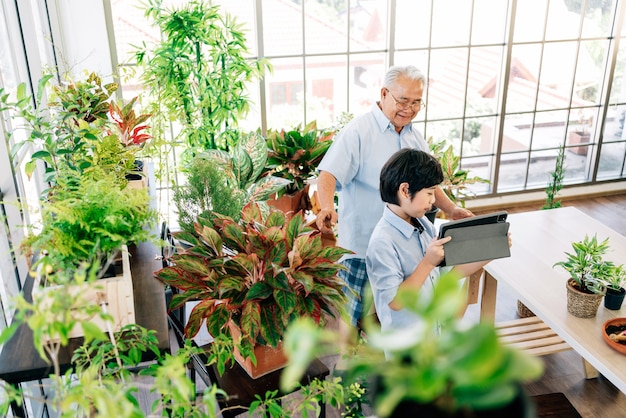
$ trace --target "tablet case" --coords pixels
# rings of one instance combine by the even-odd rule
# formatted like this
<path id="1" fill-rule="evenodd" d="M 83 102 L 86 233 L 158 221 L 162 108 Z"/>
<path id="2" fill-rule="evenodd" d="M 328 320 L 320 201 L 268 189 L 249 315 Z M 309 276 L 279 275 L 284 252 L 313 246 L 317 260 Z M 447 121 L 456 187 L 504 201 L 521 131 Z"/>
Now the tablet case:
<path id="1" fill-rule="evenodd" d="M 497 212 L 495 213 L 453 222 L 442 225 L 440 237 L 452 236 L 452 240 L 444 245 L 445 258 L 439 266 L 455 265 L 507 257 L 511 256 L 508 241 L 508 233 L 510 224 L 506 221 L 506 212 Z"/>

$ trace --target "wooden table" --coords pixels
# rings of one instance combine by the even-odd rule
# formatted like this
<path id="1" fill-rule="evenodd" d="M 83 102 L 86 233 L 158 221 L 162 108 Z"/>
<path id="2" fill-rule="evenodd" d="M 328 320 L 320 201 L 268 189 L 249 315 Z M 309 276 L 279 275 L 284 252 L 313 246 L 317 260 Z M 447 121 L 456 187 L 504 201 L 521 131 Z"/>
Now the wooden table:
<path id="1" fill-rule="evenodd" d="M 597 234 L 599 241 L 609 237 L 610 250 L 606 257 L 618 264 L 626 264 L 626 238 L 573 207 L 568 207 L 509 215 L 510 229 L 513 242 L 510 258 L 494 260 L 485 266 L 485 277 L 482 290 L 481 319 L 494 321 L 497 285 L 499 281 L 506 283 L 520 300 L 599 372 L 612 382 L 621 392 L 626 393 L 626 357 L 609 347 L 602 338 L 601 331 L 604 322 L 614 317 L 626 317 L 626 306 L 617 311 L 608 310 L 601 304 L 596 318 L 582 319 L 574 316 L 567 312 L 566 281 L 569 273 L 559 267 L 552 266 L 565 258 L 565 251 L 572 252 L 571 243 Z"/>

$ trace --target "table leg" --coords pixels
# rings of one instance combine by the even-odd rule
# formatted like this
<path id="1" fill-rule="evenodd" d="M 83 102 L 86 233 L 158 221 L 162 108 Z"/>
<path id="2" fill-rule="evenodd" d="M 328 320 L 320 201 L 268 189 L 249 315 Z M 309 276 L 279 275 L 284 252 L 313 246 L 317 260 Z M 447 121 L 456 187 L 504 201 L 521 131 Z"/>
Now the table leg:
<path id="1" fill-rule="evenodd" d="M 497 281 L 489 272 L 485 271 L 484 278 L 480 309 L 480 317 L 482 321 L 493 323 L 495 322 L 496 299 L 497 289 Z"/>
<path id="2" fill-rule="evenodd" d="M 599 373 L 588 361 L 583 358 L 582 357 L 582 361 L 586 380 L 587 379 L 593 379 L 598 377 Z"/>

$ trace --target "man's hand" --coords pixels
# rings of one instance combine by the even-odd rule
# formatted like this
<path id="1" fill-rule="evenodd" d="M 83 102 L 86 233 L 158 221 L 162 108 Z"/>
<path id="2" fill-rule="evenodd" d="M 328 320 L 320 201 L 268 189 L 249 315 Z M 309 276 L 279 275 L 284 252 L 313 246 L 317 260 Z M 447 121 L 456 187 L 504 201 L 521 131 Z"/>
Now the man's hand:
<path id="1" fill-rule="evenodd" d="M 475 215 L 469 210 L 458 206 L 455 206 L 451 213 L 446 213 L 446 217 L 447 216 L 452 220 L 456 220 L 471 217 Z"/>
<path id="2" fill-rule="evenodd" d="M 322 208 L 318 213 L 316 217 L 316 224 L 319 230 L 324 234 L 334 234 L 333 228 L 337 221 L 338 217 L 337 213 L 334 209 Z"/>

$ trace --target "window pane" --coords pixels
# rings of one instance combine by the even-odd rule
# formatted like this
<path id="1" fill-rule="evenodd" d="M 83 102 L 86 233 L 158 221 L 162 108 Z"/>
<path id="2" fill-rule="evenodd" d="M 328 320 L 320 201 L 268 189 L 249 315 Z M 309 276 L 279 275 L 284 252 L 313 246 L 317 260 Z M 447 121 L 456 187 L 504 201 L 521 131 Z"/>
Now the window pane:
<path id="1" fill-rule="evenodd" d="M 305 29 L 304 27 L 306 45 L 305 50 L 307 54 L 329 53 L 336 52 L 347 52 L 348 36 L 347 14 L 345 12 L 345 2 L 322 2 L 315 0 L 307 0 L 305 3 Z"/>
<path id="2" fill-rule="evenodd" d="M 504 131 L 502 139 L 502 152 L 508 153 L 518 151 L 529 150 L 533 123 L 533 115 L 529 113 L 524 114 L 510 115 L 505 116 L 504 127 Z"/>
<path id="3" fill-rule="evenodd" d="M 560 42 L 556 43 L 545 44 L 542 57 L 541 69 L 540 84 L 537 106 L 537 110 L 548 109 L 565 108 L 569 106 L 571 94 L 571 88 L 573 80 L 573 74 L 576 62 L 577 42 Z"/>
<path id="4" fill-rule="evenodd" d="M 383 0 L 374 0 L 363 2 L 352 0 L 350 14 L 350 51 L 361 51 L 384 50 L 387 43 L 387 24 L 388 20 L 387 12 L 388 8 L 387 1 Z"/>
<path id="5" fill-rule="evenodd" d="M 547 15 L 547 6 L 548 0 L 526 0 L 522 1 L 518 1 L 515 13 L 514 42 L 517 43 L 524 42 L 541 41 L 543 38 L 544 28 Z"/>
<path id="6" fill-rule="evenodd" d="M 574 97 L 576 98 L 576 103 L 572 103 L 572 106 L 584 104 L 600 104 L 600 91 L 603 85 L 604 75 L 603 67 L 609 45 L 608 41 L 602 41 L 597 40 L 581 42 L 576 73 Z"/>
<path id="7" fill-rule="evenodd" d="M 624 158 L 626 154 L 626 142 L 619 142 L 617 143 L 604 144 L 602 148 L 598 173 L 598 179 L 622 178 L 626 177 L 624 166 L 625 161 Z"/>
<path id="8" fill-rule="evenodd" d="M 489 127 L 495 126 L 496 121 L 496 117 L 489 117 L 485 118 L 466 118 L 464 134 L 462 155 L 463 157 L 488 154 L 494 153 L 494 140 L 493 129 L 486 128 Z"/>
<path id="9" fill-rule="evenodd" d="M 465 45 L 469 44 L 470 26 L 471 12 L 472 2 L 464 0 L 450 0 L 446 1 L 433 1 L 432 30 L 432 47 L 443 46 Z"/>
<path id="10" fill-rule="evenodd" d="M 266 76 L 266 80 L 268 88 L 267 102 L 268 114 L 268 128 L 279 129 L 286 127 L 296 126 L 304 120 L 304 71 L 302 58 L 274 58 L 272 62 L 274 69 L 273 73 Z"/>
<path id="11" fill-rule="evenodd" d="M 429 45 L 431 20 L 430 18 L 431 12 L 431 0 L 397 0 L 396 5 L 396 26 L 393 31 L 396 47 L 400 49 L 415 48 L 424 48 Z"/>
<path id="12" fill-rule="evenodd" d="M 500 71 L 503 59 L 503 47 L 476 47 L 470 49 L 470 57 L 468 77 L 468 85 L 466 109 L 467 116 L 473 116 L 493 114 L 497 111 L 498 97 L 500 81 Z"/>
<path id="13" fill-rule="evenodd" d="M 549 3 L 548 20 L 545 40 L 553 40 L 576 39 L 580 33 L 581 19 L 580 12 L 581 14 L 580 3 L 576 6 L 571 6 L 573 10 L 569 11 L 564 1 L 557 1 L 551 0 Z"/>
<path id="14" fill-rule="evenodd" d="M 498 192 L 503 192 L 515 190 L 525 190 L 526 171 L 528 160 L 528 154 L 524 152 L 522 153 L 507 153 L 500 156 L 499 176 L 497 188 Z"/>
<path id="15" fill-rule="evenodd" d="M 349 96 L 348 111 L 355 116 L 369 110 L 372 105 L 380 99 L 384 75 L 387 69 L 385 57 L 384 53 L 374 53 L 370 54 L 358 54 L 350 57 L 349 66 L 350 64 L 349 78 L 350 82 L 348 86 Z M 337 115 L 342 111 L 339 109 Z"/>
<path id="16" fill-rule="evenodd" d="M 263 45 L 266 56 L 275 56 L 298 55 L 303 53 L 303 49 L 302 6 L 292 2 L 284 2 L 276 0 L 270 0 L 261 2 L 263 17 Z"/>
<path id="17" fill-rule="evenodd" d="M 509 85 L 507 91 L 507 112 L 517 112 L 534 111 L 536 104 L 541 52 L 541 45 L 535 44 L 530 45 L 514 45 L 512 49 L 512 57 L 510 63 Z"/>
<path id="18" fill-rule="evenodd" d="M 601 38 L 612 36 L 613 16 L 616 10 L 618 3 L 617 1 L 607 1 L 601 2 L 587 1 L 585 14 L 585 18 L 583 24 L 583 31 L 582 35 L 584 38 L 595 37 L 603 37 Z"/>
<path id="19" fill-rule="evenodd" d="M 433 50 L 431 54 L 431 70 L 429 75 L 428 104 L 428 118 L 434 118 L 459 117 L 463 115 L 465 100 L 466 78 L 468 63 L 468 48 L 454 48 L 452 49 Z"/>
<path id="20" fill-rule="evenodd" d="M 505 40 L 505 31 L 507 23 L 507 12 L 508 6 L 506 1 L 498 0 L 474 0 L 474 7 L 472 29 L 472 44 L 486 44 L 503 43 Z"/>
<path id="21" fill-rule="evenodd" d="M 535 117 L 534 126 L 532 137 L 532 144 L 531 149 L 536 150 L 550 148 L 557 148 L 564 143 L 565 133 L 566 131 L 567 111 L 552 111 L 550 112 L 545 112 L 537 113 Z"/>

